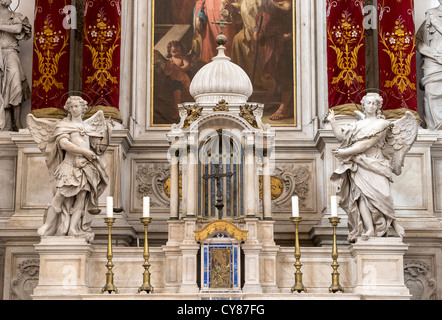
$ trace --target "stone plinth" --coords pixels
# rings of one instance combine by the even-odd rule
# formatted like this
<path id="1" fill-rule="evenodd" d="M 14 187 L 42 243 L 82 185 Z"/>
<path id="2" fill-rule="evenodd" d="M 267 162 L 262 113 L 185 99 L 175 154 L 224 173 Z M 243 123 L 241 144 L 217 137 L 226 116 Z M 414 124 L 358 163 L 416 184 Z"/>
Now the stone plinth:
<path id="1" fill-rule="evenodd" d="M 407 299 L 411 298 L 410 292 L 405 285 L 404 274 L 404 264 L 403 257 L 409 246 L 404 244 L 401 238 L 371 238 L 365 241 L 360 239 L 354 244 L 350 246 L 350 252 L 354 260 L 355 268 L 355 282 L 354 293 L 363 295 L 367 298 L 372 298 L 376 299 L 386 297 L 394 297 Z"/>
<path id="2" fill-rule="evenodd" d="M 33 299 L 44 299 L 68 296 L 72 298 L 91 293 L 87 284 L 89 265 L 89 259 L 93 250 L 92 245 L 88 244 L 85 239 L 73 237 L 45 237 L 34 247 L 40 256 L 39 285 L 34 289 Z"/>

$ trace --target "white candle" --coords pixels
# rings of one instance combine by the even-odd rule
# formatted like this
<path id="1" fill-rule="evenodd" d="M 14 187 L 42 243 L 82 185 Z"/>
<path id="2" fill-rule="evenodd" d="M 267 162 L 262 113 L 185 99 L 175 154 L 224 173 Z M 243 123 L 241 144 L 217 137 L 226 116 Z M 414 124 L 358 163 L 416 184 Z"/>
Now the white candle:
<path id="1" fill-rule="evenodd" d="M 106 205 L 107 211 L 107 217 L 109 218 L 113 218 L 113 197 L 107 197 L 107 207 Z"/>
<path id="2" fill-rule="evenodd" d="M 292 199 L 292 216 L 295 217 L 299 217 L 299 200 L 298 196 L 293 196 Z"/>
<path id="3" fill-rule="evenodd" d="M 338 216 L 337 207 L 338 207 L 337 202 L 337 196 L 331 196 L 331 215 L 332 217 L 336 217 Z"/>
<path id="4" fill-rule="evenodd" d="M 150 216 L 150 198 L 148 197 L 143 197 L 143 218 L 149 218 Z"/>

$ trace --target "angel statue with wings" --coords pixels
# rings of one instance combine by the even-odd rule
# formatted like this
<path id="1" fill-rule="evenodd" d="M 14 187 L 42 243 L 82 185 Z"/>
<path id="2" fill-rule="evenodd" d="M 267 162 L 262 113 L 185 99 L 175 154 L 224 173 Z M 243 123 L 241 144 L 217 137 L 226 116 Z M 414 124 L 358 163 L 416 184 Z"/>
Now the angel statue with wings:
<path id="1" fill-rule="evenodd" d="M 360 119 L 346 128 L 341 128 L 336 121 L 334 112 L 330 111 L 327 119 L 331 124 L 333 131 L 341 146 L 333 152 L 339 161 L 339 165 L 332 175 L 331 180 L 336 189 L 340 207 L 348 214 L 348 225 L 349 229 L 348 242 L 353 244 L 359 237 L 366 241 L 371 237 L 385 237 L 391 225 L 399 237 L 403 237 L 405 232 L 396 219 L 390 186 L 394 174 L 401 175 L 405 157 L 415 141 L 418 133 L 418 122 L 410 111 L 404 117 L 393 122 L 388 121 L 381 115 L 383 99 L 378 93 L 369 93 L 363 97 L 361 102 L 363 113 L 358 111 L 354 114 Z"/>
<path id="2" fill-rule="evenodd" d="M 95 238 L 91 228 L 91 220 L 87 214 L 89 206 L 98 207 L 98 199 L 108 185 L 109 178 L 105 171 L 105 167 L 99 157 L 105 153 L 109 143 L 112 130 L 112 122 L 107 122 L 102 111 L 98 111 L 94 116 L 83 122 L 83 118 L 88 109 L 87 102 L 78 96 L 70 96 L 64 107 L 67 113 L 67 117 L 59 121 L 53 121 L 35 118 L 32 114 L 27 116 L 27 124 L 32 137 L 45 156 L 51 179 L 55 186 L 55 192 L 46 214 L 44 224 L 38 231 L 39 236 L 72 236 L 85 238 L 89 243 Z"/>

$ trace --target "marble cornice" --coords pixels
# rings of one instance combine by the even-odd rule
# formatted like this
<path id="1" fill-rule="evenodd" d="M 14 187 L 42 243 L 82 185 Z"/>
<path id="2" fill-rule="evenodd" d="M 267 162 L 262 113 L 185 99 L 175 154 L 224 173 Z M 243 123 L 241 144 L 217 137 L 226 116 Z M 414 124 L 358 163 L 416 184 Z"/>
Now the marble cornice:
<path id="1" fill-rule="evenodd" d="M 111 140 L 111 144 L 115 144 L 116 143 L 121 146 L 122 146 L 124 151 L 127 152 L 133 146 L 134 142 L 134 140 L 129 130 L 125 129 L 116 129 L 118 130 L 113 130 Z"/>
<path id="2" fill-rule="evenodd" d="M 315 145 L 321 153 L 323 151 L 327 143 L 337 143 L 337 140 L 332 130 L 326 129 L 319 129 L 316 134 L 314 140 Z"/>

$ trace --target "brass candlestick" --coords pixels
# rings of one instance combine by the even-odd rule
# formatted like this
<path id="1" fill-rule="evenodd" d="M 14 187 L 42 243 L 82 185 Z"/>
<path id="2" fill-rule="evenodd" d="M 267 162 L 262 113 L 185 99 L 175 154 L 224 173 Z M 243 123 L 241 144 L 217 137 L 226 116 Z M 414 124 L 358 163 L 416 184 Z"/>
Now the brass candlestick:
<path id="1" fill-rule="evenodd" d="M 146 291 L 146 293 L 153 293 L 154 289 L 150 283 L 150 277 L 151 275 L 149 271 L 150 265 L 149 261 L 150 253 L 149 255 L 148 236 L 148 226 L 151 222 L 151 218 L 146 218 L 142 217 L 141 221 L 144 225 L 145 233 L 144 252 L 143 256 L 145 261 L 143 265 L 143 266 L 145 270 L 143 274 L 143 284 L 138 290 L 139 293 L 143 291 Z"/>
<path id="2" fill-rule="evenodd" d="M 340 275 L 338 271 L 337 272 L 339 265 L 337 261 L 338 257 L 337 239 L 336 232 L 336 228 L 340 222 L 340 218 L 338 217 L 330 217 L 329 220 L 333 227 L 333 242 L 332 257 L 333 261 L 332 265 L 331 265 L 333 269 L 332 278 L 332 284 L 329 289 L 330 292 L 335 293 L 339 291 L 343 292 L 344 291 L 340 284 L 339 283 L 339 279 Z"/>
<path id="3" fill-rule="evenodd" d="M 293 223 L 295 227 L 295 253 L 294 255 L 296 260 L 295 265 L 294 265 L 296 269 L 295 276 L 295 285 L 292 287 L 291 292 L 293 292 L 297 291 L 298 293 L 303 292 L 307 292 L 307 290 L 303 284 L 302 281 L 302 273 L 300 270 L 302 265 L 300 261 L 301 253 L 300 251 L 299 240 L 298 228 L 300 223 L 302 219 L 301 217 L 292 217 L 291 220 Z"/>
<path id="4" fill-rule="evenodd" d="M 112 262 L 113 255 L 112 250 L 112 245 L 111 230 L 114 223 L 116 219 L 114 218 L 105 218 L 105 223 L 107 224 L 108 228 L 108 242 L 107 257 L 108 261 L 106 265 L 106 266 L 108 270 L 106 274 L 106 284 L 102 289 L 102 293 L 106 292 L 106 291 L 110 294 L 113 292 L 118 293 L 118 289 L 114 286 L 113 282 L 113 278 L 114 274 L 112 270 L 114 266 Z"/>

